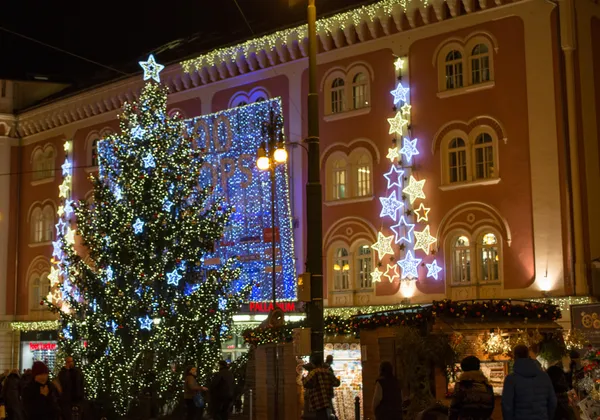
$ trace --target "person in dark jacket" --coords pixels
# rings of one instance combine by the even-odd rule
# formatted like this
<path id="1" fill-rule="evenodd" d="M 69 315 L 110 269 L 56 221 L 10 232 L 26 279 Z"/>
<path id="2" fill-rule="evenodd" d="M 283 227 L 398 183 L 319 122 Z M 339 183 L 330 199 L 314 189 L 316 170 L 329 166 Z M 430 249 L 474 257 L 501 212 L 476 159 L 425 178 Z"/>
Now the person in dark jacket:
<path id="1" fill-rule="evenodd" d="M 541 370 L 536 362 L 529 358 L 529 349 L 523 345 L 519 345 L 514 350 L 514 365 L 513 372 L 505 378 L 502 399 L 503 420 L 552 420 L 556 409 L 556 396 L 549 376 Z"/>
<path id="2" fill-rule="evenodd" d="M 234 377 L 226 361 L 219 361 L 219 372 L 215 374 L 209 386 L 210 404 L 212 415 L 214 420 L 227 420 L 233 401 L 235 389 L 235 382 Z"/>
<path id="3" fill-rule="evenodd" d="M 393 373 L 393 368 L 390 362 L 385 361 L 380 364 L 380 375 L 376 382 L 375 392 L 373 398 L 373 407 L 376 420 L 397 420 L 402 419 L 402 396 L 400 383 Z"/>
<path id="4" fill-rule="evenodd" d="M 195 404 L 194 398 L 197 394 L 207 390 L 207 388 L 199 385 L 196 378 L 197 376 L 197 367 L 189 366 L 186 370 L 184 376 L 184 398 L 186 406 L 186 420 L 199 420 L 203 418 L 204 411 L 204 407 L 197 407 Z"/>
<path id="5" fill-rule="evenodd" d="M 558 366 L 552 366 L 548 368 L 547 373 L 551 380 L 557 400 L 557 406 L 553 420 L 575 420 L 575 413 L 569 402 L 568 394 L 569 388 L 567 382 L 566 375 L 562 368 Z"/>
<path id="6" fill-rule="evenodd" d="M 63 420 L 71 420 L 73 413 L 73 407 L 78 407 L 80 414 L 83 410 L 84 390 L 84 380 L 83 375 L 79 369 L 75 367 L 74 358 L 68 355 L 65 360 L 65 366 L 60 371 L 58 375 L 58 381 L 61 391 L 59 401 L 63 418 Z"/>
<path id="7" fill-rule="evenodd" d="M 449 412 L 449 420 L 489 420 L 494 410 L 495 403 L 495 399 L 492 387 L 483 373 L 480 369 L 480 360 L 474 356 L 468 356 L 462 360 L 461 365 L 462 373 L 456 384 Z"/>
<path id="8" fill-rule="evenodd" d="M 14 370 L 5 378 L 2 390 L 2 394 L 6 407 L 7 416 L 11 420 L 24 420 L 25 416 L 21 402 L 21 391 L 20 382 L 21 380 L 17 370 Z"/>
<path id="9" fill-rule="evenodd" d="M 37 361 L 33 364 L 32 371 L 33 380 L 24 388 L 22 399 L 27 420 L 60 420 L 60 412 L 58 404 L 58 391 L 48 379 L 49 373 L 47 366 L 42 361 Z"/>

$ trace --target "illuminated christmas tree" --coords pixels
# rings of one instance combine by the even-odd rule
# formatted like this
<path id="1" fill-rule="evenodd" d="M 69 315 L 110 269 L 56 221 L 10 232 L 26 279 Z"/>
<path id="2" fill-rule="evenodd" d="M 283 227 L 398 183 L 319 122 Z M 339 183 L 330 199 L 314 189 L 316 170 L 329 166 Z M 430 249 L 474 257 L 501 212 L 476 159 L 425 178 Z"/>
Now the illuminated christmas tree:
<path id="1" fill-rule="evenodd" d="M 69 199 L 72 164 L 68 154 L 63 169 L 64 181 L 59 192 L 64 201 L 60 207 L 51 278 L 54 289 L 48 297 L 48 305 L 60 315 L 59 349 L 82 359 L 88 397 L 103 402 L 115 413 L 124 414 L 143 393 L 152 392 L 162 407 L 172 405 L 181 397 L 182 375 L 186 365 L 198 366 L 200 382 L 210 374 L 221 357 L 221 339 L 227 335 L 235 313 L 248 293 L 247 288 L 234 290 L 232 283 L 240 275 L 235 260 L 227 260 L 216 266 L 205 266 L 203 256 L 211 253 L 222 234 L 231 213 L 215 196 L 211 189 L 199 187 L 200 168 L 203 162 L 203 151 L 191 148 L 187 126 L 179 116 L 169 117 L 166 112 L 167 92 L 158 82 L 161 67 L 152 57 L 143 63 L 145 85 L 137 102 L 125 104 L 120 119 L 121 134 L 112 135 L 99 142 L 99 174 L 91 179 L 94 186 L 92 203 L 74 203 Z M 88 254 L 84 259 L 75 249 L 76 235 L 81 237 L 81 244 Z M 67 141 L 65 152 L 71 150 Z"/>

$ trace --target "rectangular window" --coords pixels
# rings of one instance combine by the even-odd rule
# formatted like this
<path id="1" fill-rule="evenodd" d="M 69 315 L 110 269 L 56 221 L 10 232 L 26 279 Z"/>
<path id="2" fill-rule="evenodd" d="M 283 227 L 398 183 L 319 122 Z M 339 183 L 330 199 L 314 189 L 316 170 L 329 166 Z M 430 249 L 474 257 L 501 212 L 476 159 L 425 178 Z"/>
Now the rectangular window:
<path id="1" fill-rule="evenodd" d="M 452 89 L 459 88 L 463 86 L 462 63 L 450 63 L 446 65 L 446 89 Z"/>
<path id="2" fill-rule="evenodd" d="M 458 285 L 465 284 L 469 284 L 471 281 L 471 273 L 470 250 L 467 248 L 457 248 L 454 252 L 454 256 L 453 267 L 454 271 L 453 276 L 453 283 Z"/>
<path id="3" fill-rule="evenodd" d="M 331 112 L 334 113 L 339 113 L 344 111 L 344 88 L 342 87 L 343 88 L 333 89 L 331 92 L 331 108 L 332 106 Z"/>
<path id="4" fill-rule="evenodd" d="M 342 199 L 346 198 L 346 182 L 347 184 L 346 175 L 346 170 L 336 170 L 334 173 L 334 199 L 339 200 L 337 199 Z"/>
<path id="5" fill-rule="evenodd" d="M 366 84 L 359 84 L 361 85 L 357 85 L 353 86 L 353 101 L 354 109 L 359 109 L 367 106 L 366 89 Z"/>
<path id="6" fill-rule="evenodd" d="M 370 187 L 370 167 L 367 165 L 362 165 L 358 167 L 357 174 L 357 196 L 367 196 L 371 194 Z"/>
<path id="7" fill-rule="evenodd" d="M 486 179 L 494 177 L 493 170 L 493 164 L 494 160 L 493 155 L 493 146 L 487 146 L 485 147 L 479 147 L 475 149 L 476 167 L 476 179 Z"/>
<path id="8" fill-rule="evenodd" d="M 449 172 L 450 177 L 449 181 L 452 183 L 459 182 L 463 182 L 467 180 L 467 174 L 466 153 L 465 149 L 458 151 L 449 153 Z"/>
<path id="9" fill-rule="evenodd" d="M 487 248 L 483 248 L 481 255 L 481 262 L 482 276 L 481 281 L 486 282 L 493 282 L 499 280 L 499 258 L 498 251 L 496 247 L 491 247 Z"/>
<path id="10" fill-rule="evenodd" d="M 373 287 L 371 274 L 372 270 L 371 250 L 369 246 L 365 245 L 359 248 L 358 273 L 358 284 L 361 289 L 369 289 Z"/>

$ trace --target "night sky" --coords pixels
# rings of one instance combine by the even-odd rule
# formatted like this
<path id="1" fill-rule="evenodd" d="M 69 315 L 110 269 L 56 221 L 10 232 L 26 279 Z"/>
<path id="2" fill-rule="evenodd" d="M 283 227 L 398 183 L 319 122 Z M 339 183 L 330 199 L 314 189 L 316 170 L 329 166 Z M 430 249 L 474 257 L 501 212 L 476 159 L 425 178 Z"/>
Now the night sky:
<path id="1" fill-rule="evenodd" d="M 91 2 L 80 0 L 6 0 L 3 4 L 0 20 L 0 27 L 16 32 L 103 64 L 115 70 L 110 70 L 27 40 L 4 30 L 0 31 L 0 79 L 30 80 L 37 76 L 45 76 L 51 81 L 72 83 L 71 91 L 123 77 L 141 71 L 136 62 L 153 52 L 160 63 L 169 64 L 184 58 L 193 57 L 216 47 L 255 37 L 245 23 L 233 0 L 172 0 L 168 1 L 108 0 Z M 305 0 L 293 7 L 288 6 L 288 0 L 237 0 L 256 35 L 305 22 L 306 16 Z M 322 16 L 360 4 L 374 2 L 362 0 L 317 0 L 318 14 Z"/>

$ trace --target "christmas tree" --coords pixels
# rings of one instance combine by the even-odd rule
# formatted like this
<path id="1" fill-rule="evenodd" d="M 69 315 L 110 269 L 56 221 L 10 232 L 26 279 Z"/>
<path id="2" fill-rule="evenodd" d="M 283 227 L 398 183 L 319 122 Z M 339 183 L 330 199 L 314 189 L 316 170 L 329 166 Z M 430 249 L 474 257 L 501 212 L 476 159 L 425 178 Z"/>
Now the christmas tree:
<path id="1" fill-rule="evenodd" d="M 198 366 L 200 382 L 212 372 L 221 355 L 221 338 L 227 335 L 235 313 L 248 293 L 247 288 L 234 290 L 232 283 L 240 275 L 235 260 L 230 259 L 217 266 L 204 266 L 203 256 L 212 252 L 228 221 L 232 209 L 225 207 L 210 189 L 199 187 L 200 168 L 203 162 L 202 152 L 191 147 L 188 128 L 179 116 L 169 117 L 166 112 L 167 92 L 159 83 L 159 71 L 163 68 L 151 58 L 143 63 L 145 85 L 137 102 L 125 104 L 120 119 L 121 134 L 108 136 L 99 143 L 99 172 L 92 180 L 94 188 L 92 203 L 73 203 L 69 198 L 71 164 L 68 157 L 63 166 L 65 181 L 61 186 L 62 202 L 51 280 L 55 287 L 48 298 L 48 305 L 60 315 L 59 347 L 62 352 L 82 359 L 88 397 L 102 402 L 118 414 L 126 413 L 143 393 L 150 392 L 157 398 L 161 407 L 173 405 L 181 395 L 183 371 L 187 365 Z M 88 254 L 84 259 L 76 249 L 75 242 L 80 242 Z"/>

